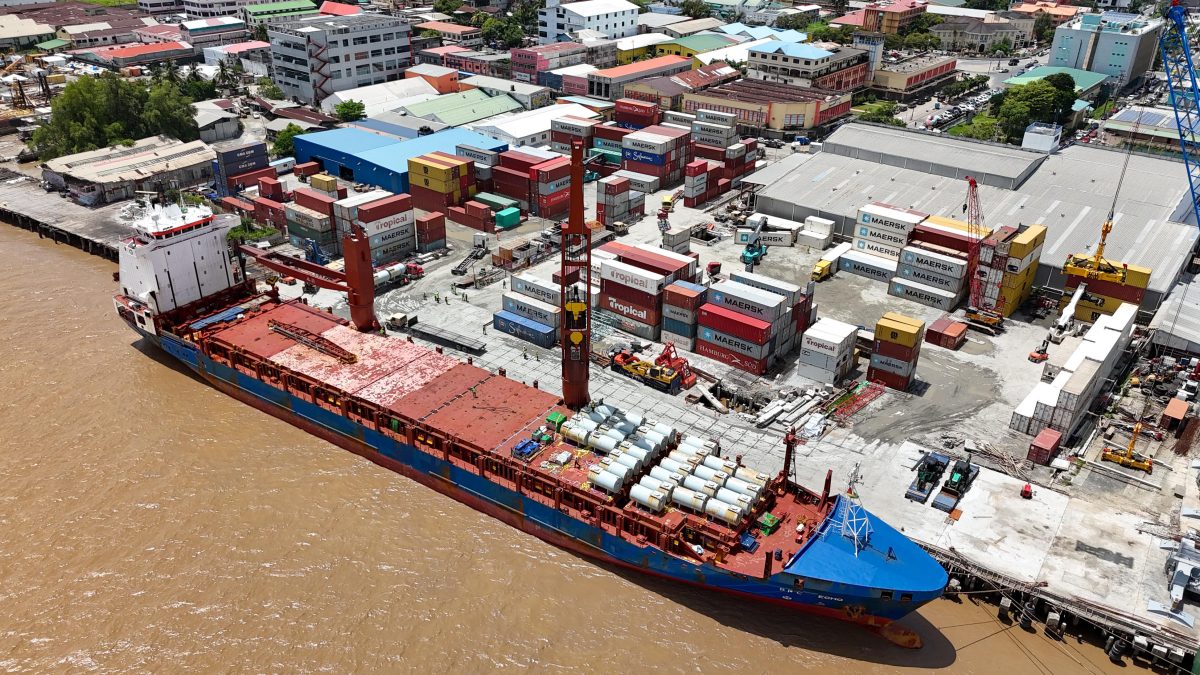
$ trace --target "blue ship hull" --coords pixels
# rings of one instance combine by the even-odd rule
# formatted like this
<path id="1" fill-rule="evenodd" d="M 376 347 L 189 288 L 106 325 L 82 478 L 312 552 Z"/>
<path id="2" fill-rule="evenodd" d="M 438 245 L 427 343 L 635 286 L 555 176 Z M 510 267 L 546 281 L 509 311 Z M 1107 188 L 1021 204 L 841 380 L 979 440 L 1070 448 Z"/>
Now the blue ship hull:
<path id="1" fill-rule="evenodd" d="M 830 580 L 831 573 L 822 578 L 796 575 L 806 551 L 820 537 L 813 537 L 792 561 L 765 579 L 748 577 L 708 564 L 684 560 L 651 546 L 639 546 L 572 517 L 489 480 L 306 401 L 206 357 L 194 346 L 165 333 L 161 338 L 132 327 L 221 391 L 371 460 L 557 546 L 644 573 L 747 598 L 780 604 L 811 613 L 882 628 L 941 595 L 946 573 L 934 562 L 937 572 L 915 581 L 910 589 L 885 592 L 875 586 Z M 908 540 L 868 513 L 876 532 L 881 526 L 915 548 Z M 836 568 L 841 562 L 836 559 L 823 561 L 826 568 Z"/>

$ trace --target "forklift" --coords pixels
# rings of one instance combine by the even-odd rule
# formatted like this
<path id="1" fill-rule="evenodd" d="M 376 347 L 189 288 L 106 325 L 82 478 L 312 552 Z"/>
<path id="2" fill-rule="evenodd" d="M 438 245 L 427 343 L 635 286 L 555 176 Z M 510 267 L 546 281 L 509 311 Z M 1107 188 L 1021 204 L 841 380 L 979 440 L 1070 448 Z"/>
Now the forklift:
<path id="1" fill-rule="evenodd" d="M 683 378 L 679 372 L 671 368 L 657 365 L 640 359 L 632 352 L 628 350 L 620 350 L 613 354 L 610 368 L 615 372 L 620 373 L 658 390 L 671 394 L 677 394 L 681 391 Z"/>

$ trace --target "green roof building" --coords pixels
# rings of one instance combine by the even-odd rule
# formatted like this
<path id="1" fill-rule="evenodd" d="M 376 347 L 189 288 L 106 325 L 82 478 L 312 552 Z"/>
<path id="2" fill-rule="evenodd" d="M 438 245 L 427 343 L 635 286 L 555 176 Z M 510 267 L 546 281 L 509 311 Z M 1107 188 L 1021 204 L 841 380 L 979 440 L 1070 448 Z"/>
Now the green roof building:
<path id="1" fill-rule="evenodd" d="M 507 95 L 490 96 L 478 88 L 463 92 L 444 95 L 402 107 L 408 115 L 436 121 L 451 126 L 459 126 L 497 115 L 521 110 L 522 106 L 518 101 Z"/>
<path id="2" fill-rule="evenodd" d="M 241 8 L 242 18 L 248 26 L 252 26 L 284 20 L 289 20 L 318 15 L 318 6 L 311 0 L 286 0 L 279 2 L 246 5 Z"/>
<path id="3" fill-rule="evenodd" d="M 1027 84 L 1054 74 L 1064 73 L 1071 76 L 1076 85 L 1076 92 L 1081 99 L 1093 99 L 1098 94 L 1102 84 L 1108 77 L 1107 75 L 1068 67 L 1060 67 L 1040 66 L 1031 69 L 1024 74 L 1004 80 L 1004 84 L 1010 86 L 1017 86 Z"/>

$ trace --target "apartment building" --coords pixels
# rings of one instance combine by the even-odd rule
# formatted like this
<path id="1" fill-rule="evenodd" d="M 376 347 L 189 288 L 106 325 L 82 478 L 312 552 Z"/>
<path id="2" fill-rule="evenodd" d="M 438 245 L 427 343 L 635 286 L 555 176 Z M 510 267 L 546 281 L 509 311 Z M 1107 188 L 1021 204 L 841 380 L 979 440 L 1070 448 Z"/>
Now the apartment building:
<path id="1" fill-rule="evenodd" d="M 547 0 L 545 7 L 539 11 L 539 27 L 538 42 L 545 45 L 563 41 L 570 41 L 578 31 L 589 30 L 601 33 L 612 39 L 628 37 L 638 33 L 638 6 L 624 0 L 586 0 L 564 4 L 557 0 Z"/>
<path id="2" fill-rule="evenodd" d="M 833 91 L 851 91 L 866 85 L 870 80 L 869 56 L 867 51 L 826 43 L 821 46 L 806 43 L 802 44 L 773 41 L 750 48 L 747 74 L 748 78 Z"/>
<path id="3" fill-rule="evenodd" d="M 311 103 L 317 103 L 337 91 L 395 80 L 403 77 L 403 70 L 411 64 L 410 25 L 402 19 L 385 15 L 358 14 L 349 16 L 315 17 L 268 26 L 268 32 L 272 46 L 273 78 L 287 96 Z"/>
<path id="4" fill-rule="evenodd" d="M 1056 28 L 1048 60 L 1047 66 L 1074 68 L 1108 75 L 1121 88 L 1140 78 L 1150 70 L 1157 54 L 1159 37 L 1164 27 L 1164 20 L 1157 18 L 1150 19 L 1138 15 L 1116 12 L 1105 12 L 1101 14 L 1085 14 Z"/>

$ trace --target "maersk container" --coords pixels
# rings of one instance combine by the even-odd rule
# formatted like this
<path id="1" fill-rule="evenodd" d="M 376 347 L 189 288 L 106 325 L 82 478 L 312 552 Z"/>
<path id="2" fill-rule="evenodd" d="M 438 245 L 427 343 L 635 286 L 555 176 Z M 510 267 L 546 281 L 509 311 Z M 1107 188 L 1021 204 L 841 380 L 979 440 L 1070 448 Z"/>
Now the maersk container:
<path id="1" fill-rule="evenodd" d="M 557 330 L 550 326 L 536 322 L 508 311 L 502 310 L 493 315 L 493 328 L 502 332 L 532 343 L 540 347 L 547 348 L 553 347 L 557 340 Z"/>
<path id="2" fill-rule="evenodd" d="M 910 300 L 945 311 L 951 311 L 958 303 L 960 294 L 947 291 L 922 284 L 894 277 L 889 284 L 889 295 Z"/>
<path id="3" fill-rule="evenodd" d="M 688 489 L 704 494 L 709 497 L 714 497 L 721 488 L 717 483 L 711 481 L 707 481 L 695 475 L 690 475 L 684 478 L 683 486 Z"/>
<path id="4" fill-rule="evenodd" d="M 668 493 L 650 489 L 640 484 L 636 484 L 630 489 L 630 496 L 632 500 L 651 511 L 655 513 L 661 512 L 666 506 Z"/>

